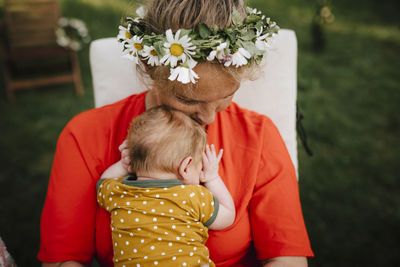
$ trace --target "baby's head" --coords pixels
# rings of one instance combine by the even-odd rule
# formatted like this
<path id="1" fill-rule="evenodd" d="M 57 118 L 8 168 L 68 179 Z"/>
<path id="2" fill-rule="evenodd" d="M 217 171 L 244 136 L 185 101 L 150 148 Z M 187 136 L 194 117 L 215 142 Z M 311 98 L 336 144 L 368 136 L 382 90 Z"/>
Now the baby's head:
<path id="1" fill-rule="evenodd" d="M 204 151 L 207 140 L 206 134 L 203 128 L 188 116 L 181 112 L 170 108 L 166 106 L 159 106 L 148 110 L 136 118 L 131 124 L 128 135 L 128 147 L 131 160 L 131 172 L 143 176 L 162 173 L 165 174 L 173 174 L 180 179 L 187 183 L 192 183 L 199 184 L 198 179 L 201 169 L 202 156 Z M 190 171 L 190 177 L 185 177 L 185 171 Z M 194 180 L 193 176 L 196 176 L 197 181 L 191 182 L 186 180 Z"/>

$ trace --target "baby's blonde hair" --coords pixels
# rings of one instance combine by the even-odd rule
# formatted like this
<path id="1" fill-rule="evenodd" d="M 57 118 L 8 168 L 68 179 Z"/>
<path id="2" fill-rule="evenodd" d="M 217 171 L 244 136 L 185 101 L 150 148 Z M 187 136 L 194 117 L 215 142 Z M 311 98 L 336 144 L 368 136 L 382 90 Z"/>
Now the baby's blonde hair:
<path id="1" fill-rule="evenodd" d="M 159 106 L 148 110 L 136 118 L 131 124 L 128 135 L 128 148 L 131 161 L 131 170 L 133 173 L 142 172 L 152 173 L 153 172 L 160 172 L 175 173 L 179 178 L 178 169 L 183 159 L 191 155 L 194 165 L 200 164 L 207 140 L 206 134 L 203 128 L 188 116 L 182 112 L 170 108 L 166 106 Z"/>

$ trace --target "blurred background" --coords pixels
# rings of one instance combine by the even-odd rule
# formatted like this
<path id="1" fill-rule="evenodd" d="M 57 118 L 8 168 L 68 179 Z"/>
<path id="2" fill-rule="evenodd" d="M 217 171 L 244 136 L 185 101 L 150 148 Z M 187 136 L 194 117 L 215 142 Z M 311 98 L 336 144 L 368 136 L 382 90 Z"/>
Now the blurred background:
<path id="1" fill-rule="evenodd" d="M 283 28 L 293 29 L 297 34 L 299 50 L 298 63 L 298 105 L 304 117 L 302 121 L 313 156 L 309 156 L 299 140 L 299 185 L 305 220 L 316 257 L 309 261 L 309 266 L 400 266 L 400 175 L 397 168 L 400 164 L 400 118 L 399 114 L 400 94 L 400 2 L 393 0 L 319 0 L 253 0 L 248 3 L 268 14 Z M 0 235 L 19 266 L 39 266 L 36 256 L 39 246 L 39 223 L 57 138 L 66 123 L 75 115 L 94 106 L 87 43 L 78 54 L 85 94 L 77 97 L 72 83 L 16 92 L 14 101 L 8 101 L 3 78 L 0 74 Z M 104 37 L 117 36 L 120 17 L 128 11 L 135 12 L 129 0 L 60 0 L 61 16 L 77 18 L 85 22 L 92 40 Z M 4 3 L 0 0 L 0 23 L 4 20 Z"/>

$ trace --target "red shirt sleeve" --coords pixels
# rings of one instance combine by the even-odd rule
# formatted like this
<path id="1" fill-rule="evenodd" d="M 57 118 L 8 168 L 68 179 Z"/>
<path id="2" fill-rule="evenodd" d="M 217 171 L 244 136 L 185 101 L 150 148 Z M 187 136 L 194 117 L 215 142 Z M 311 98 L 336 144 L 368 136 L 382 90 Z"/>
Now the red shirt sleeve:
<path id="1" fill-rule="evenodd" d="M 91 262 L 95 250 L 94 235 L 95 224 L 96 202 L 87 200 L 95 198 L 96 173 L 94 167 L 85 157 L 87 151 L 77 139 L 71 122 L 63 131 L 59 137 L 46 199 L 42 215 L 41 226 L 41 245 L 38 259 L 44 262 L 57 262 L 71 260 L 75 260 L 87 264 Z"/>
<path id="2" fill-rule="evenodd" d="M 250 215 L 252 227 L 252 235 L 257 254 L 257 258 L 261 260 L 281 256 L 313 256 L 303 218 L 299 196 L 298 184 L 295 173 L 295 170 L 283 140 L 280 135 L 278 130 L 271 120 L 266 118 L 261 129 L 260 138 L 262 150 L 261 155 L 257 178 L 252 198 L 250 202 Z"/>
<path id="3" fill-rule="evenodd" d="M 111 240 L 111 236 L 102 229 L 101 242 L 96 240 L 99 236 L 97 226 L 99 219 L 99 210 L 96 199 L 96 184 L 104 170 L 120 158 L 118 147 L 126 137 L 128 126 L 133 118 L 144 111 L 144 93 L 129 97 L 114 104 L 97 109 L 90 110 L 80 114 L 70 121 L 62 132 L 58 141 L 46 198 L 41 219 L 41 244 L 38 259 L 43 262 L 57 262 L 73 260 L 88 264 L 92 261 L 94 254 L 111 246 L 111 241 L 105 245 L 105 240 Z M 107 221 L 101 221 L 104 225 Z"/>

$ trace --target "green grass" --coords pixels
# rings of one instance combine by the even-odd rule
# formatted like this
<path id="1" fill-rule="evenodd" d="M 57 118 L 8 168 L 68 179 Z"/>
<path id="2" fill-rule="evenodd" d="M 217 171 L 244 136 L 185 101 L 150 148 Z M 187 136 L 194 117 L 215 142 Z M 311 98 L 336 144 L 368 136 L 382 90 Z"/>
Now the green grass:
<path id="1" fill-rule="evenodd" d="M 400 184 L 397 168 L 400 152 L 400 118 L 397 107 L 400 102 L 400 28 L 399 6 L 398 2 L 386 0 L 376 1 L 351 1 L 333 0 L 334 23 L 325 27 L 327 46 L 323 53 L 313 53 L 310 26 L 316 6 L 313 1 L 299 0 L 286 1 L 272 0 L 252 0 L 251 4 L 267 13 L 279 22 L 282 27 L 296 30 L 299 46 L 298 75 L 298 103 L 305 117 L 304 124 L 314 156 L 308 157 L 303 148 L 299 146 L 300 188 L 304 214 L 311 241 L 316 257 L 310 260 L 310 266 L 400 266 L 397 243 L 400 238 L 400 198 L 398 191 Z M 16 103 L 8 103 L 3 92 L 0 101 L 0 122 L 2 127 L 0 135 L 0 234 L 20 266 L 39 266 L 35 256 L 38 250 L 40 214 L 45 197 L 46 188 L 57 138 L 65 123 L 76 114 L 93 106 L 93 97 L 87 47 L 79 53 L 86 94 L 81 98 L 76 98 L 71 85 L 18 92 Z M 93 39 L 115 36 L 121 16 L 130 5 L 128 0 L 109 1 L 81 0 L 62 0 L 63 14 L 68 17 L 77 17 L 86 20 Z"/>

